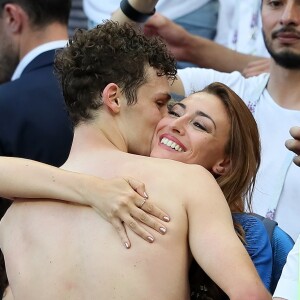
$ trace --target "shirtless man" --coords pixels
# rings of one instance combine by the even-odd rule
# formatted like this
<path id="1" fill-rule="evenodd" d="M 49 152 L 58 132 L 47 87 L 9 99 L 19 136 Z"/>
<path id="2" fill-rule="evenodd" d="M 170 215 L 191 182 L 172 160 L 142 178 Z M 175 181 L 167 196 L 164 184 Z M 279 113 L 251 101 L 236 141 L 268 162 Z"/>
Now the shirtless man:
<path id="1" fill-rule="evenodd" d="M 189 299 L 188 271 L 191 254 L 211 278 L 233 299 L 271 299 L 259 278 L 249 257 L 234 231 L 230 211 L 218 185 L 210 173 L 200 166 L 183 164 L 175 161 L 157 159 L 141 156 L 150 154 L 150 145 L 157 122 L 166 111 L 166 105 L 170 97 L 170 81 L 176 74 L 173 58 L 166 52 L 165 47 L 161 42 L 138 34 L 128 25 L 121 26 L 112 22 L 108 22 L 88 32 L 78 32 L 69 46 L 57 56 L 56 67 L 62 82 L 64 94 L 70 115 L 75 125 L 74 139 L 69 158 L 62 168 L 105 178 L 128 175 L 139 179 L 146 184 L 149 197 L 163 209 L 170 213 L 172 221 L 164 238 L 157 236 L 156 243 L 148 244 L 141 241 L 133 234 L 127 232 L 134 247 L 129 251 L 120 245 L 118 236 L 111 224 L 100 218 L 92 208 L 54 202 L 25 202 L 14 203 L 0 223 L 0 245 L 4 254 L 11 288 L 15 300 L 22 299 L 110 299 L 125 300 L 133 299 L 178 300 Z M 190 149 L 178 149 L 190 156 Z M 226 269 L 226 277 L 222 271 Z"/>

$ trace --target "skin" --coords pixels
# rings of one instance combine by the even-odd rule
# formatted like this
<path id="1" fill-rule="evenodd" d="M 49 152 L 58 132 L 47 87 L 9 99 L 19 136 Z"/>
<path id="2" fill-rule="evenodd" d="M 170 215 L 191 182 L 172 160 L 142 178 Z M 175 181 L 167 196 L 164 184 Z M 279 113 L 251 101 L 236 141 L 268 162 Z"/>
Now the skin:
<path id="1" fill-rule="evenodd" d="M 293 160 L 296 165 L 299 166 L 300 166 L 300 127 L 295 126 L 290 129 L 290 133 L 293 139 L 291 139 L 287 140 L 285 145 L 289 150 L 294 152 L 296 155 Z"/>
<path id="2" fill-rule="evenodd" d="M 289 52 L 299 57 L 300 55 L 300 41 L 299 37 L 300 29 L 300 7 L 298 1 L 290 0 L 286 1 L 263 1 L 262 8 L 262 14 L 263 30 L 268 47 L 277 55 L 284 55 Z M 285 108 L 296 110 L 300 110 L 299 93 L 299 85 L 300 73 L 299 68 L 293 69 L 287 68 L 280 65 L 273 59 L 271 59 L 270 73 L 270 77 L 267 89 L 276 103 Z M 283 30 L 290 30 L 285 33 L 279 33 Z M 292 34 L 289 32 L 297 32 Z"/>
<path id="3" fill-rule="evenodd" d="M 169 84 L 163 86 L 160 91 L 156 86 L 160 86 L 160 79 L 158 76 L 155 80 L 148 82 L 139 89 L 137 93 L 137 99 L 143 99 L 143 101 L 139 101 L 133 106 L 129 106 L 126 108 L 124 113 L 128 116 L 129 122 L 126 119 L 127 126 L 125 134 L 131 138 L 133 142 L 128 149 L 128 152 L 142 155 L 149 156 L 151 149 L 150 150 L 151 143 L 148 142 L 153 139 L 153 134 L 158 123 L 167 112 L 167 108 L 166 105 L 171 97 L 169 91 Z M 140 122 L 139 115 L 144 113 L 146 110 L 150 113 L 144 116 L 145 122 Z M 120 100 L 124 100 L 124 97 L 120 95 Z"/>
<path id="4" fill-rule="evenodd" d="M 133 217 L 144 220 L 144 223 L 163 234 L 166 232 L 166 227 L 159 221 L 155 218 L 150 218 L 152 214 L 166 223 L 169 219 L 168 215 L 154 205 L 150 198 L 146 202 L 143 206 L 143 210 L 138 208 L 147 196 L 145 189 L 145 185 L 139 181 L 128 177 L 105 180 L 92 176 L 71 172 L 67 172 L 61 169 L 37 162 L 20 158 L 0 157 L 0 163 L 2 172 L 0 174 L 0 195 L 5 198 L 16 200 L 19 198 L 49 198 L 81 204 L 88 205 L 92 207 L 105 219 L 111 223 L 116 229 L 123 227 L 122 222 L 128 225 L 132 222 Z M 142 225 L 132 229 L 140 236 L 149 242 L 147 238 L 150 234 Z M 130 242 L 125 232 L 117 230 L 120 235 L 121 241 L 126 248 L 130 248 Z M 111 204 L 113 198 L 114 200 L 114 205 Z M 163 233 L 160 228 L 165 228 Z"/>
<path id="5" fill-rule="evenodd" d="M 126 233 L 122 228 L 122 221 L 129 224 L 132 220 L 132 215 L 144 220 L 153 228 L 166 227 L 156 219 L 148 217 L 152 215 L 160 218 L 164 221 L 168 221 L 168 215 L 161 210 L 150 201 L 143 205 L 143 211 L 138 208 L 143 201 L 140 194 L 144 197 L 145 188 L 142 183 L 132 178 L 121 179 L 121 178 L 110 181 L 104 181 L 100 182 L 100 179 L 80 177 L 79 175 L 64 173 L 56 169 L 29 161 L 23 161 L 4 158 L 0 158 L 1 168 L 6 170 L 0 178 L 1 182 L 11 181 L 10 178 L 14 178 L 14 190 L 9 190 L 9 185 L 2 184 L 0 193 L 4 197 L 14 199 L 15 197 L 44 198 L 59 198 L 63 200 L 93 206 L 102 217 L 111 222 L 118 232 L 122 242 L 126 247 L 130 248 L 130 242 Z M 10 80 L 19 62 L 29 51 L 42 44 L 53 41 L 68 39 L 67 26 L 56 22 L 51 23 L 46 26 L 37 28 L 33 28 L 30 23 L 30 19 L 26 12 L 19 5 L 12 3 L 7 3 L 3 7 L 0 17 L 0 65 L 2 66 L 0 70 L 0 84 Z M 139 235 L 148 241 L 147 238 L 150 233 L 146 231 L 143 227 L 139 225 L 133 229 Z M 28 180 L 34 176 L 36 185 L 32 187 L 32 182 L 23 181 L 24 176 L 17 181 L 14 174 L 28 174 Z M 78 186 L 82 186 L 82 182 L 89 186 L 89 191 L 85 190 L 85 194 L 78 193 Z M 116 192 L 114 209 L 110 206 L 112 195 L 110 192 Z M 132 192 L 126 181 L 135 189 L 138 188 L 140 195 L 132 194 Z M 107 195 L 110 201 L 105 201 L 106 196 L 99 202 L 99 195 Z M 144 153 L 149 153 L 150 149 L 146 148 Z M 57 179 L 54 183 L 51 176 Z M 155 120 L 156 124 L 160 119 Z M 148 216 L 144 213 L 147 212 Z"/>
<path id="6" fill-rule="evenodd" d="M 257 74 L 268 71 L 269 67 L 268 63 L 265 63 L 266 59 L 258 56 L 250 55 L 237 52 L 208 39 L 191 34 L 182 27 L 165 17 L 157 13 L 147 21 L 144 27 L 145 33 L 149 35 L 158 35 L 162 37 L 166 43 L 170 51 L 173 53 L 177 60 L 190 62 L 201 67 L 217 69 L 215 70 L 226 72 L 240 71 L 246 76 Z"/>
<path id="7" fill-rule="evenodd" d="M 74 141 L 69 159 L 63 167 L 69 170 L 78 171 L 108 178 L 123 174 L 138 177 L 146 184 L 149 195 L 166 210 L 170 211 L 173 221 L 170 225 L 170 233 L 163 239 L 159 239 L 150 248 L 137 240 L 135 236 L 129 236 L 135 246 L 131 251 L 126 251 L 117 244 L 116 234 L 104 220 L 98 218 L 92 210 L 53 202 L 27 202 L 15 204 L 6 215 L 0 226 L 1 236 L 0 241 L 4 254 L 12 247 L 13 237 L 4 232 L 15 232 L 14 243 L 17 239 L 21 246 L 6 257 L 12 290 L 16 299 L 40 297 L 43 293 L 43 299 L 64 298 L 80 299 L 84 297 L 94 299 L 99 297 L 121 299 L 189 299 L 187 276 L 190 254 L 187 248 L 187 238 L 193 255 L 204 269 L 227 293 L 231 299 L 239 299 L 242 293 L 244 299 L 271 299 L 262 284 L 243 246 L 240 242 L 233 228 L 229 208 L 216 182 L 209 172 L 200 166 L 184 164 L 170 160 L 162 160 L 129 154 L 123 151 L 131 148 L 136 138 L 126 133 L 134 121 L 126 117 L 127 103 L 117 85 L 107 85 L 102 94 L 105 109 L 99 110 L 99 117 L 92 122 L 80 124 L 75 131 Z M 141 126 L 151 125 L 152 120 L 144 115 L 152 115 L 153 111 L 147 109 L 141 115 L 139 107 L 132 106 L 131 110 L 137 112 L 136 119 Z M 149 97 L 150 85 L 143 90 L 143 100 L 158 113 L 162 108 L 157 106 L 155 97 Z M 167 79 L 160 77 L 155 88 L 164 94 L 169 92 Z M 155 71 L 149 69 L 149 81 L 156 80 Z M 9 257 L 18 257 L 22 251 L 22 263 Z M 219 272 L 220 268 L 228 270 L 226 278 Z M 20 286 L 20 282 L 33 287 L 29 290 Z M 45 270 L 47 264 L 47 276 L 41 276 L 41 270 Z M 45 289 L 49 285 L 54 286 L 54 281 L 57 289 Z M 30 252 L 24 250 L 28 245 L 30 235 Z M 243 268 L 245 272 L 233 272 L 237 268 Z M 63 255 L 62 249 L 68 249 L 68 256 Z M 92 243 L 101 247 L 88 247 Z M 84 239 L 78 239 L 78 231 Z M 3 232 L 4 225 L 10 228 Z M 30 226 L 19 226 L 24 222 Z M 112 126 L 112 124 L 121 124 L 124 126 Z M 183 189 L 187 184 L 190 189 Z M 222 256 L 221 260 L 213 259 Z M 47 252 L 40 251 L 41 247 Z M 81 259 L 82 254 L 86 259 Z M 13 272 L 18 269 L 18 274 Z"/>
<path id="8" fill-rule="evenodd" d="M 225 108 L 218 97 L 204 92 L 194 94 L 185 99 L 181 102 L 173 106 L 168 115 L 159 122 L 156 131 L 152 144 L 151 157 L 167 158 L 191 164 L 197 164 L 201 165 L 212 172 L 219 168 L 221 164 L 223 167 L 228 161 L 224 151 L 227 142 L 229 137 L 230 127 L 229 119 Z M 163 137 L 175 142 L 180 145 L 183 151 L 177 151 L 161 143 Z"/>
<path id="9" fill-rule="evenodd" d="M 11 39 L 10 39 L 8 31 L 6 26 L 5 25 L 5 17 L 2 13 L 2 15 L 0 15 L 0 38 L 2 42 L 1 41 L 0 50 L 0 63 L 1 67 L 0 74 L 0 84 L 9 81 L 11 78 L 13 73 L 19 62 L 18 52 L 15 45 Z"/>

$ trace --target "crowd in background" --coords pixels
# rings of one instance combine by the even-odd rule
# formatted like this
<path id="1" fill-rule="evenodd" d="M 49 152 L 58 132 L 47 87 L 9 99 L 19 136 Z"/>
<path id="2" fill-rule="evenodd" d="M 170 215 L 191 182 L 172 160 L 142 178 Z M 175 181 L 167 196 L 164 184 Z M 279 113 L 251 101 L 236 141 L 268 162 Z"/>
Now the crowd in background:
<path id="1" fill-rule="evenodd" d="M 98 213 L 97 218 L 111 223 L 118 233 L 125 248 L 131 248 L 131 230 L 150 243 L 160 243 L 155 231 L 167 236 L 172 234 L 172 211 L 147 198 L 147 178 L 141 170 L 141 176 L 134 176 L 120 173 L 109 165 L 110 161 L 123 166 L 127 160 L 117 159 L 123 155 L 109 156 L 115 149 L 109 148 L 107 161 L 99 159 L 104 172 L 94 172 L 92 158 L 98 147 L 111 147 L 105 142 L 89 143 L 98 137 L 92 129 L 95 123 L 114 145 L 115 140 L 112 131 L 130 141 L 124 148 L 119 140 L 115 145 L 119 150 L 133 154 L 178 160 L 184 163 L 201 165 L 212 174 L 224 194 L 231 213 L 235 230 L 250 258 L 262 283 L 257 283 L 256 294 L 251 294 L 256 278 L 246 259 L 241 260 L 248 276 L 228 276 L 228 270 L 219 270 L 220 274 L 224 271 L 229 278 L 219 278 L 215 265 L 199 258 L 209 254 L 194 249 L 195 240 L 189 240 L 194 258 L 189 276 L 192 299 L 236 299 L 240 289 L 245 291 L 244 299 L 286 299 L 293 300 L 300 299 L 299 291 L 300 191 L 298 180 L 300 173 L 300 104 L 299 100 L 300 54 L 300 6 L 297 0 L 274 1 L 190 0 L 185 1 L 149 0 L 98 1 L 94 0 L 50 1 L 33 4 L 31 0 L 0 1 L 0 129 L 1 203 L 0 243 L 1 249 L 1 287 L 5 299 L 35 299 L 16 279 L 15 271 L 24 266 L 17 260 L 13 265 L 10 257 L 21 257 L 27 243 L 23 237 L 24 233 L 15 229 L 29 223 L 20 218 L 23 209 L 34 209 L 25 201 L 14 201 L 23 198 L 42 198 L 90 206 Z M 223 97 L 228 92 L 228 103 L 237 99 L 247 108 L 226 104 L 232 137 L 224 142 L 217 136 L 216 123 L 207 113 L 197 110 L 195 115 L 205 117 L 205 121 L 188 116 L 189 105 L 198 94 L 214 94 L 220 98 L 221 88 Z M 177 153 L 173 156 L 155 155 L 153 132 L 160 131 L 166 114 L 177 120 L 168 127 L 175 136 L 196 139 L 187 129 L 192 124 L 193 128 L 205 133 L 205 148 L 190 153 L 178 139 L 170 139 L 166 133 L 159 143 Z M 144 46 L 154 40 L 142 54 L 130 44 L 126 29 L 123 38 L 117 28 L 127 21 L 142 37 L 138 39 Z M 152 92 L 160 114 L 150 113 L 150 107 L 139 111 L 139 106 Z M 157 90 L 151 90 L 143 80 L 148 79 L 148 66 L 157 70 L 161 79 L 152 81 Z M 29 224 L 26 236 L 36 239 L 41 233 Z M 128 65 L 124 55 L 127 48 L 137 52 Z M 25 268 L 35 266 L 26 252 Z M 52 211 L 51 204 L 42 204 L 40 212 Z M 226 229 L 224 220 L 224 232 L 234 246 L 236 241 Z M 171 108 L 167 114 L 167 103 L 172 97 L 176 100 Z M 165 77 L 171 82 L 169 90 L 163 85 Z M 128 107 L 123 112 L 122 99 L 127 98 Z M 224 256 L 224 265 L 236 262 Z M 236 291 L 231 284 L 237 280 L 241 282 Z M 32 275 L 29 271 L 20 282 L 25 282 Z M 156 35 L 162 39 L 164 45 L 156 44 Z M 51 299 L 51 293 L 44 297 L 37 295 L 37 299 Z M 210 246 L 207 236 L 202 237 L 203 228 L 198 233 Z M 149 59 L 142 72 L 135 64 L 143 65 Z M 119 118 L 119 110 L 130 118 Z M 109 19 L 116 20 L 118 25 L 109 25 Z M 259 135 L 256 140 L 253 116 Z M 185 153 L 189 158 L 180 159 L 180 152 Z M 151 54 L 151 47 L 156 47 L 157 55 Z M 140 55 L 147 55 L 143 62 L 138 60 Z M 85 163 L 83 153 L 87 158 L 87 170 L 83 167 Z M 143 81 L 135 82 L 134 73 Z M 19 250 L 11 251 L 20 241 Z M 70 299 L 76 299 L 81 296 L 75 293 Z M 123 78 L 118 67 L 125 69 Z M 149 90 L 143 94 L 144 83 Z M 124 299 L 120 295 L 112 293 L 118 299 Z M 166 58 L 162 64 L 159 54 Z M 210 182 L 204 175 L 200 180 Z M 107 52 L 102 43 L 112 50 Z M 35 259 L 44 259 L 39 253 Z M 210 141 L 211 136 L 216 140 L 215 144 Z M 218 233 L 214 239 L 221 241 Z M 137 107 L 135 115 L 131 107 Z M 161 174 L 166 174 L 162 165 Z M 212 87 L 216 81 L 219 86 Z M 188 227 L 193 228 L 191 220 Z M 252 115 L 247 115 L 248 108 Z"/>

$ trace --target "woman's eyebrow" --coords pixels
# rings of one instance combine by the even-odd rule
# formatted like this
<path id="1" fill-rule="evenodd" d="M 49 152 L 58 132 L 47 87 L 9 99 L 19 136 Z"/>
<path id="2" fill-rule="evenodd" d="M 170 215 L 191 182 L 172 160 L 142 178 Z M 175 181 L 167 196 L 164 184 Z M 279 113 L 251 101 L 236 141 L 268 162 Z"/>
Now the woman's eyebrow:
<path id="1" fill-rule="evenodd" d="M 203 117 L 205 117 L 211 120 L 216 130 L 216 125 L 213 119 L 208 115 L 202 111 L 197 111 L 196 110 L 195 115 Z M 172 107 L 173 107 L 177 105 L 179 105 L 181 107 L 186 110 L 186 105 L 180 102 L 175 103 Z"/>
<path id="2" fill-rule="evenodd" d="M 200 116 L 205 117 L 211 120 L 214 125 L 214 126 L 216 130 L 216 125 L 214 121 L 210 116 L 205 113 L 201 111 L 196 111 L 195 115 L 196 115 Z"/>

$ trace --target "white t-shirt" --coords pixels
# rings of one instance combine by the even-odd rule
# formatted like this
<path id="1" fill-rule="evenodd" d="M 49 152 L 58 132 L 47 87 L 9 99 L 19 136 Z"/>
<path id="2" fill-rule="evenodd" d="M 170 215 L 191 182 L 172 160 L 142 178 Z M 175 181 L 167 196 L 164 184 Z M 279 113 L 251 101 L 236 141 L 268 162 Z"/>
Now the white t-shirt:
<path id="1" fill-rule="evenodd" d="M 287 262 L 284 267 L 279 281 L 277 285 L 276 289 L 272 297 L 277 297 L 281 298 L 294 300 L 295 299 L 299 299 L 298 291 L 299 277 L 299 265 L 300 243 L 300 238 L 299 236 L 293 248 L 290 252 L 287 258 Z"/>
<path id="2" fill-rule="evenodd" d="M 178 0 L 160 0 L 156 6 L 156 10 L 163 15 L 173 20 L 180 17 L 192 12 L 197 9 L 206 4 L 210 0 L 184 0 L 186 1 Z M 110 19 L 113 12 L 117 10 L 120 6 L 120 0 L 83 0 L 83 7 L 84 11 L 88 18 L 97 23 L 104 21 L 102 20 Z"/>
<path id="3" fill-rule="evenodd" d="M 269 54 L 265 47 L 262 33 L 261 10 L 261 0 L 249 0 L 245 1 L 237 0 L 219 0 L 220 4 L 219 11 L 219 15 L 217 29 L 217 34 L 214 41 L 236 51 L 243 53 L 267 57 L 269 57 Z"/>
<path id="4" fill-rule="evenodd" d="M 256 77 L 245 78 L 238 72 L 228 73 L 224 73 L 206 69 L 196 68 L 188 68 L 186 69 L 178 70 L 178 75 L 184 84 L 185 94 L 188 95 L 193 91 L 197 91 L 202 89 L 209 84 L 217 81 L 226 84 L 236 92 L 244 101 L 249 106 L 255 105 L 254 116 L 257 122 L 260 134 L 262 151 L 261 165 L 258 172 L 255 190 L 253 196 L 253 211 L 261 215 L 266 216 L 270 207 L 274 206 L 275 193 L 278 192 L 279 198 L 275 218 L 281 228 L 291 235 L 294 240 L 297 238 L 300 232 L 300 186 L 299 182 L 300 174 L 300 168 L 291 162 L 294 154 L 285 148 L 285 141 L 290 138 L 289 129 L 293 126 L 300 124 L 300 111 L 285 109 L 276 104 L 269 94 L 265 87 L 269 76 L 268 74 L 262 74 Z"/>

